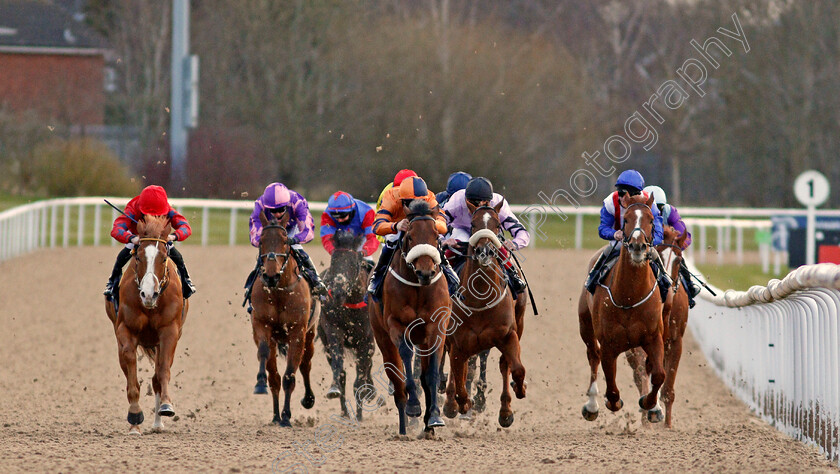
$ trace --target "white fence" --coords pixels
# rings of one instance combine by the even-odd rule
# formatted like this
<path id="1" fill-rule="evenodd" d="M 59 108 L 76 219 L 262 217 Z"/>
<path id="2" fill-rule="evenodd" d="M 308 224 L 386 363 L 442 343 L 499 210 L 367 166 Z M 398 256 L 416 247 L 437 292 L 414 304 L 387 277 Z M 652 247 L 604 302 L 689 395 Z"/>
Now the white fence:
<path id="1" fill-rule="evenodd" d="M 0 261 L 40 248 L 61 246 L 115 244 L 108 236 L 110 224 L 118 214 L 105 204 L 102 197 L 88 197 L 47 200 L 22 206 L 0 213 Z M 695 242 L 689 249 L 688 255 L 700 263 L 707 262 L 707 253 L 715 253 L 719 265 L 729 258 L 734 246 L 734 263 L 742 264 L 744 260 L 745 230 L 768 230 L 770 226 L 769 216 L 802 214 L 798 209 L 772 209 L 700 208 L 686 207 L 680 210 Z M 199 227 L 193 229 L 194 236 L 189 243 L 199 240 L 201 244 L 222 243 L 233 245 L 246 242 L 247 225 L 243 219 L 247 219 L 253 207 L 253 201 L 189 199 L 171 199 L 172 205 L 192 220 L 198 217 Z M 584 235 L 596 235 L 596 228 L 585 229 L 584 216 L 598 216 L 601 208 L 594 206 L 561 209 L 544 205 L 512 205 L 511 209 L 518 215 L 532 235 L 532 246 L 538 246 L 541 239 L 545 239 L 551 231 L 541 227 L 550 219 L 569 219 L 574 216 L 574 245 L 576 249 L 583 248 Z M 784 258 L 783 254 L 773 253 L 766 244 L 758 249 L 763 271 L 768 273 L 772 257 L 777 275 Z M 218 221 L 220 211 L 228 211 L 226 222 L 210 226 L 212 218 Z M 326 208 L 326 203 L 314 202 L 309 204 L 311 210 L 321 212 Z M 819 216 L 840 216 L 840 211 L 817 211 Z M 128 201 L 124 198 L 107 198 L 115 204 L 123 207 Z M 716 249 L 710 248 L 710 232 L 716 236 Z M 223 235 L 212 234 L 220 228 L 227 228 Z"/>
<path id="2" fill-rule="evenodd" d="M 836 463 L 840 462 L 840 344 L 840 328 L 837 323 L 840 311 L 840 267 L 832 263 L 799 267 L 781 280 L 771 280 L 766 287 L 756 286 L 745 292 L 716 290 L 717 298 L 704 290 L 689 318 L 689 326 L 711 365 L 732 391 L 765 420 L 792 437 L 817 446 L 823 454 Z"/>

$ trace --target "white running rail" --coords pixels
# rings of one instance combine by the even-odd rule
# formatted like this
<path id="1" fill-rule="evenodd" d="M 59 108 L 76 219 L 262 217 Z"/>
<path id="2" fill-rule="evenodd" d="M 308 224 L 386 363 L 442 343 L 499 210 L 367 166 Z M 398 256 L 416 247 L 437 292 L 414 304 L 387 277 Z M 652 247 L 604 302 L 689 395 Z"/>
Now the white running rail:
<path id="1" fill-rule="evenodd" d="M 827 263 L 800 267 L 780 280 L 773 279 L 765 286 L 755 286 L 746 291 L 723 290 L 715 289 L 716 297 L 704 290 L 690 314 L 689 325 L 710 364 L 732 391 L 770 424 L 794 438 L 814 445 L 833 462 L 840 464 L 840 327 L 837 322 L 840 306 L 840 266 Z"/>

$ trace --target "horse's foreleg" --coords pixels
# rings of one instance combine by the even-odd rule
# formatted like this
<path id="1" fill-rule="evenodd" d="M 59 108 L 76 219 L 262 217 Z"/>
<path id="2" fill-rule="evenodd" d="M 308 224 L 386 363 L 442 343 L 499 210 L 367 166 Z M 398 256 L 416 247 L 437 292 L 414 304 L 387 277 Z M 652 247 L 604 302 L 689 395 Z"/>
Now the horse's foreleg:
<path id="1" fill-rule="evenodd" d="M 382 354 L 383 362 L 383 369 L 393 385 L 394 390 L 393 395 L 399 418 L 399 435 L 405 435 L 407 422 L 406 413 L 406 385 L 407 379 L 398 349 L 393 344 L 386 331 L 382 330 L 374 321 L 375 315 L 372 315 L 372 327 L 377 345 L 378 345 Z"/>
<path id="2" fill-rule="evenodd" d="M 623 402 L 620 397 L 620 393 L 616 383 L 616 372 L 617 358 L 618 354 L 608 353 L 603 353 L 601 356 L 601 365 L 604 373 L 604 377 L 607 385 L 606 394 L 606 407 L 613 412 L 620 410 L 623 406 Z"/>
<path id="3" fill-rule="evenodd" d="M 507 427 L 511 426 L 514 420 L 514 416 L 511 407 L 511 402 L 512 398 L 510 392 L 509 376 L 510 374 L 510 365 L 503 352 L 499 360 L 499 368 L 502 375 L 502 389 L 500 398 L 501 404 L 499 415 L 499 422 L 502 427 Z"/>
<path id="4" fill-rule="evenodd" d="M 154 415 L 155 413 L 154 421 L 152 427 L 153 430 L 161 430 L 165 427 L 162 422 L 160 411 L 161 405 L 161 385 L 159 381 L 156 372 L 152 378 L 152 386 L 154 391 L 155 397 L 155 408 Z"/>
<path id="5" fill-rule="evenodd" d="M 127 397 L 129 404 L 129 408 L 127 419 L 131 426 L 129 434 L 140 434 L 139 425 L 143 422 L 144 418 L 142 410 L 139 404 L 139 394 L 140 388 L 136 368 L 136 364 L 137 338 L 123 324 L 116 329 L 116 336 L 118 344 L 118 351 L 120 366 L 124 373 L 127 382 L 126 387 Z"/>
<path id="6" fill-rule="evenodd" d="M 353 397 L 356 402 L 356 416 L 357 420 L 361 421 L 365 404 L 370 403 L 376 398 L 376 393 L 371 391 L 373 387 L 371 374 L 372 362 L 372 358 L 374 351 L 374 342 L 370 339 L 363 339 L 358 342 L 359 345 L 356 350 L 356 378 L 353 387 Z M 361 389 L 367 385 L 365 390 Z"/>
<path id="7" fill-rule="evenodd" d="M 668 429 L 672 427 L 672 406 L 675 399 L 674 385 L 681 357 L 682 347 L 682 337 L 681 335 L 669 341 L 665 347 L 665 380 L 662 392 L 662 399 L 665 405 L 665 425 Z"/>
<path id="8" fill-rule="evenodd" d="M 457 349 L 450 347 L 449 352 L 450 370 L 449 379 L 447 383 L 445 403 L 443 409 L 444 415 L 450 418 L 454 418 L 458 412 L 459 408 L 459 404 L 456 400 L 457 393 L 459 389 L 461 371 L 463 371 L 462 356 Z"/>
<path id="9" fill-rule="evenodd" d="M 270 341 L 264 344 L 265 350 L 265 362 L 261 364 L 267 372 L 267 377 L 272 397 L 273 409 L 273 418 L 271 422 L 282 426 L 279 405 L 279 395 L 282 384 L 282 380 L 279 374 L 277 361 L 278 349 L 275 342 Z"/>
<path id="10" fill-rule="evenodd" d="M 174 357 L 179 335 L 179 328 L 174 325 L 171 325 L 160 330 L 159 335 L 159 342 L 155 366 L 155 376 L 160 386 L 160 399 L 159 416 L 173 417 L 175 414 L 169 393 L 169 384 L 171 372 L 171 367 L 174 361 Z"/>
<path id="11" fill-rule="evenodd" d="M 662 412 L 658 405 L 658 393 L 665 380 L 665 373 L 663 365 L 663 358 L 664 354 L 663 341 L 661 336 L 657 336 L 650 342 L 643 346 L 646 354 L 647 354 L 646 369 L 650 376 L 651 390 L 647 395 L 640 398 L 639 404 L 642 409 L 649 410 L 648 417 L 649 421 L 654 422 L 659 422 L 662 418 Z"/>
<path id="12" fill-rule="evenodd" d="M 288 348 L 286 356 L 286 369 L 282 381 L 285 399 L 281 417 L 280 426 L 291 427 L 291 410 L 290 405 L 291 395 L 296 385 L 296 373 L 300 366 L 302 361 L 306 343 L 306 328 L 301 325 L 297 325 L 299 326 L 288 331 Z"/>
<path id="13" fill-rule="evenodd" d="M 271 329 L 266 325 L 260 323 L 254 322 L 252 327 L 253 331 L 253 337 L 258 349 L 257 355 L 259 366 L 257 377 L 257 382 L 254 389 L 254 394 L 268 394 L 266 368 L 266 363 L 269 357 L 271 340 Z"/>
<path id="14" fill-rule="evenodd" d="M 414 417 L 419 417 L 422 413 L 422 408 L 417 393 L 417 389 L 412 369 L 412 362 L 413 352 L 412 348 L 407 342 L 404 337 L 400 337 L 400 342 L 398 350 L 400 358 L 405 368 L 406 381 L 405 381 L 408 398 L 406 409 L 407 416 Z"/>
<path id="15" fill-rule="evenodd" d="M 633 371 L 633 376 L 634 382 L 637 387 L 640 396 L 649 393 L 649 387 L 645 361 L 646 355 L 641 347 L 637 347 L 624 352 L 629 365 Z"/>
<path id="16" fill-rule="evenodd" d="M 451 377 L 454 381 L 455 396 L 458 404 L 458 412 L 465 415 L 472 407 L 472 402 L 469 398 L 469 393 L 466 388 L 468 365 L 471 358 L 462 352 L 459 352 L 456 360 L 454 349 L 450 354 L 451 362 L 450 367 Z"/>
<path id="17" fill-rule="evenodd" d="M 302 406 L 307 409 L 311 409 L 314 405 L 315 401 L 315 397 L 311 387 L 310 376 L 312 359 L 314 354 L 314 349 L 315 329 L 313 328 L 306 332 L 306 338 L 304 344 L 303 353 L 300 365 L 300 369 L 304 384 L 305 392 L 304 396 L 301 401 Z"/>
<path id="18" fill-rule="evenodd" d="M 423 360 L 423 367 L 422 380 L 426 401 L 426 412 L 424 419 L 427 432 L 434 433 L 434 428 L 445 426 L 444 422 L 440 416 L 440 410 L 437 400 L 437 390 L 439 383 L 439 374 L 440 358 L 442 357 L 443 347 L 441 346 Z"/>
<path id="19" fill-rule="evenodd" d="M 598 372 L 598 368 L 601 362 L 601 353 L 599 344 L 595 336 L 590 312 L 584 297 L 582 295 L 579 307 L 579 320 L 580 334 L 582 339 L 585 344 L 587 357 L 590 367 L 590 379 L 587 392 L 588 400 L 582 409 L 582 416 L 588 421 L 593 421 L 597 418 L 599 411 L 599 407 L 597 399 L 598 393 L 597 378 Z"/>
<path id="20" fill-rule="evenodd" d="M 333 376 L 332 384 L 326 395 L 328 399 L 343 398 L 345 394 L 345 387 L 346 375 L 344 369 L 344 350 L 343 345 L 344 335 L 343 331 L 326 321 L 322 321 L 326 326 L 324 330 L 324 343 L 326 347 L 327 358 L 331 368 Z M 342 406 L 344 404 L 342 399 Z"/>
<path id="21" fill-rule="evenodd" d="M 521 361 L 519 339 L 515 331 L 511 331 L 506 337 L 504 341 L 498 348 L 504 355 L 509 364 L 509 368 L 514 384 L 514 393 L 518 399 L 525 398 L 527 385 L 525 381 L 525 368 Z"/>

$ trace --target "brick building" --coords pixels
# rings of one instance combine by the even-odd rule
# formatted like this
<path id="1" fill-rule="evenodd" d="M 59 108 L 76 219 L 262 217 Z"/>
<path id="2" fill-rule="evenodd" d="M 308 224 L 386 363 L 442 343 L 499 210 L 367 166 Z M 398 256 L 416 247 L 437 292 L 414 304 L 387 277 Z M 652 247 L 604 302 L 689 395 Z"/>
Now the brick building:
<path id="1" fill-rule="evenodd" d="M 105 47 L 102 39 L 60 6 L 45 0 L 0 0 L 0 105 L 16 111 L 34 110 L 45 119 L 54 120 L 59 124 L 82 127 L 103 125 L 105 97 Z"/>

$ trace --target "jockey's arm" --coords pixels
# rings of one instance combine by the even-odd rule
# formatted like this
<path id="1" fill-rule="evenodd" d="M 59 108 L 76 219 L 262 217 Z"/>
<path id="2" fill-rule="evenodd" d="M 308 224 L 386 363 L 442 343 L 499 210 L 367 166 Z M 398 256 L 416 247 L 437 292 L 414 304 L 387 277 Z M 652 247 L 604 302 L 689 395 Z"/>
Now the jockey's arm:
<path id="1" fill-rule="evenodd" d="M 176 241 L 182 241 L 188 238 L 191 234 L 191 228 L 185 217 L 170 207 L 169 217 L 175 237 Z"/>
<path id="2" fill-rule="evenodd" d="M 614 228 L 615 220 L 614 216 L 604 207 L 602 207 L 600 214 L 599 236 L 604 240 L 610 241 L 614 240 L 615 230 Z"/>
<path id="3" fill-rule="evenodd" d="M 656 206 L 652 206 L 651 210 L 654 218 L 653 223 L 653 231 L 652 244 L 653 246 L 660 245 L 663 241 L 664 236 L 662 216 Z"/>
<path id="4" fill-rule="evenodd" d="M 314 239 L 314 222 L 308 207 L 306 200 L 301 197 L 299 201 L 293 204 L 294 214 L 297 224 L 298 232 L 291 238 L 301 245 L 309 242 Z"/>
<path id="5" fill-rule="evenodd" d="M 668 225 L 672 226 L 676 230 L 681 234 L 686 234 L 686 239 L 683 245 L 683 251 L 691 245 L 691 234 L 687 232 L 687 228 L 680 215 L 676 207 L 671 206 L 671 211 L 669 215 L 668 221 Z"/>
<path id="6" fill-rule="evenodd" d="M 321 220 L 321 225 L 319 233 L 323 247 L 331 256 L 334 251 L 335 247 L 333 241 L 333 236 L 336 231 L 335 223 L 328 212 L 323 212 Z"/>
<path id="7" fill-rule="evenodd" d="M 376 239 L 376 235 L 373 231 L 373 225 L 375 214 L 372 209 L 368 208 L 362 221 L 362 226 L 365 238 L 365 241 L 362 248 L 365 256 L 368 257 L 372 255 L 377 249 L 379 245 L 379 241 Z"/>
<path id="8" fill-rule="evenodd" d="M 511 210 L 509 205 L 506 200 L 503 200 L 503 204 L 500 210 L 499 215 L 503 228 L 508 231 L 512 238 L 513 243 L 515 244 L 517 249 L 520 249 L 528 246 L 530 242 L 530 235 Z"/>

